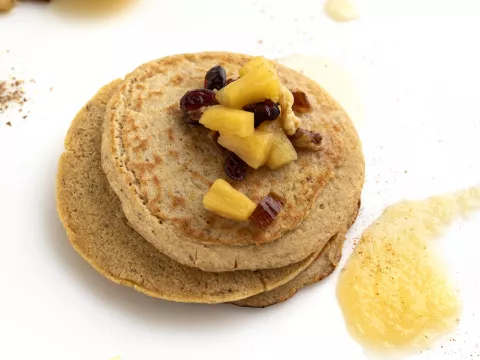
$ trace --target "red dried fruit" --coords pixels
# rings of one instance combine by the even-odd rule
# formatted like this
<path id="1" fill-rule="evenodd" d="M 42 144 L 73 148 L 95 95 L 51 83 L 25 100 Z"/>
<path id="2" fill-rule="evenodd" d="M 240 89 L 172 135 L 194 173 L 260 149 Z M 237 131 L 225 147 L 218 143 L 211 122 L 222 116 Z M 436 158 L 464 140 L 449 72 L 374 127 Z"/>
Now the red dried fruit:
<path id="1" fill-rule="evenodd" d="M 207 89 L 212 90 L 216 89 L 219 90 L 223 88 L 226 84 L 227 82 L 226 77 L 226 73 L 224 68 L 220 66 L 215 66 L 208 71 L 205 77 L 204 83 L 204 87 Z"/>
<path id="2" fill-rule="evenodd" d="M 204 89 L 198 89 L 189 91 L 181 98 L 180 103 L 180 109 L 188 111 L 197 110 L 204 106 L 210 105 L 214 103 L 216 94 L 212 90 Z"/>
<path id="3" fill-rule="evenodd" d="M 312 108 L 310 101 L 308 99 L 307 95 L 302 91 L 292 91 L 292 92 L 294 99 L 294 103 L 292 107 L 293 111 L 298 114 L 309 112 L 313 109 Z"/>
<path id="4" fill-rule="evenodd" d="M 307 150 L 315 152 L 320 150 L 321 148 L 322 137 L 321 134 L 300 128 L 296 130 L 295 134 L 289 137 L 291 141 L 295 148 L 300 149 Z"/>
<path id="5" fill-rule="evenodd" d="M 227 174 L 232 180 L 237 181 L 242 181 L 245 179 L 247 171 L 247 164 L 233 152 L 230 152 L 227 156 L 225 166 L 225 170 Z"/>
<path id="6" fill-rule="evenodd" d="M 280 109 L 278 105 L 271 100 L 267 100 L 253 104 L 248 105 L 243 108 L 243 110 L 254 113 L 254 124 L 255 128 L 265 121 L 269 121 L 277 119 L 280 114 Z"/>
<path id="7" fill-rule="evenodd" d="M 271 191 L 257 206 L 256 208 L 250 216 L 250 220 L 259 228 L 264 229 L 268 227 L 275 219 L 283 208 L 285 204 L 285 199 L 279 195 Z"/>

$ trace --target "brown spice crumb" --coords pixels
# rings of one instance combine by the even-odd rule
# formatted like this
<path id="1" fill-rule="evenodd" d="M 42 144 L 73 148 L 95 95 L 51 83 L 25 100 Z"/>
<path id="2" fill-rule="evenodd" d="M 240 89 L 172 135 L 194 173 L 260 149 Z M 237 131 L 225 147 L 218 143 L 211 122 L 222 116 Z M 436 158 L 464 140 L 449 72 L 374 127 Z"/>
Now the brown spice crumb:
<path id="1" fill-rule="evenodd" d="M 12 125 L 10 121 L 6 123 L 6 125 L 11 127 Z"/>
<path id="2" fill-rule="evenodd" d="M 0 114 L 4 113 L 12 104 L 16 104 L 20 106 L 19 112 L 23 110 L 22 106 L 29 100 L 25 96 L 25 92 L 23 88 L 24 81 L 13 78 L 12 80 L 8 81 L 0 81 Z"/>

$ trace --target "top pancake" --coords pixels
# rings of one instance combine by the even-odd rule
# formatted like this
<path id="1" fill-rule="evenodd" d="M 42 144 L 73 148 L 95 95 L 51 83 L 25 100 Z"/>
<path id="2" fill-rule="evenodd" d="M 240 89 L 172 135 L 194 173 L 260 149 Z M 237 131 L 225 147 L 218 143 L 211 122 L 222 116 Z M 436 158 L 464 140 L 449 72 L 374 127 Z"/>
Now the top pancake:
<path id="1" fill-rule="evenodd" d="M 276 243 L 286 233 L 298 228 L 310 213 L 317 197 L 331 178 L 335 169 L 342 166 L 352 147 L 359 146 L 358 137 L 347 115 L 318 85 L 305 76 L 276 64 L 281 81 L 290 89 L 305 91 L 314 109 L 301 117 L 303 128 L 320 132 L 323 138 L 321 151 L 316 153 L 300 152 L 298 160 L 275 172 L 265 168 L 249 171 L 246 181 L 232 185 L 257 203 L 272 190 L 287 198 L 287 205 L 274 223 L 266 231 L 258 231 L 248 223 L 232 221 L 207 211 L 203 206 L 202 198 L 216 178 L 227 179 L 224 169 L 224 159 L 218 147 L 207 135 L 208 130 L 201 127 L 191 127 L 184 124 L 178 103 L 186 91 L 202 87 L 205 74 L 212 66 L 223 65 L 229 77 L 236 77 L 238 69 L 251 57 L 229 53 L 201 53 L 168 57 L 143 65 L 127 76 L 122 86 L 109 103 L 105 121 L 102 148 L 102 163 L 109 182 L 121 201 L 126 216 L 134 228 L 162 252 L 182 263 L 209 271 L 225 271 L 237 269 L 253 269 L 282 266 L 298 261 L 319 249 L 320 241 L 296 252 L 289 248 L 286 255 L 284 246 Z M 272 245 L 273 256 L 251 256 L 260 245 L 267 251 L 268 245 Z M 327 241 L 338 229 L 329 234 L 322 234 L 323 229 L 316 229 L 316 233 Z M 322 222 L 329 223 L 329 218 L 339 218 L 339 213 L 328 213 Z M 301 249 L 303 243 L 301 236 L 293 243 Z M 283 255 L 274 248 L 283 248 Z M 351 186 L 358 188 L 358 183 Z"/>

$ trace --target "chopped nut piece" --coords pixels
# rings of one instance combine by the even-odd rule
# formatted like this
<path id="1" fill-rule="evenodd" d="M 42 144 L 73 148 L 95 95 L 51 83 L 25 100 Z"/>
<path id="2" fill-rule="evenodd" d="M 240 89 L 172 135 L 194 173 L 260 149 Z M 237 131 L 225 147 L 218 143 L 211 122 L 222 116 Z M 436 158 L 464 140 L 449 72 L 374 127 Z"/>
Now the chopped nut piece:
<path id="1" fill-rule="evenodd" d="M 321 134 L 307 130 L 299 128 L 295 133 L 295 134 L 289 138 L 292 142 L 295 148 L 300 149 L 307 150 L 315 152 L 321 150 L 321 144 L 322 138 Z"/>
<path id="2" fill-rule="evenodd" d="M 296 131 L 300 124 L 300 120 L 295 114 L 292 109 L 294 102 L 294 97 L 292 93 L 289 89 L 282 85 L 281 93 L 279 101 L 281 108 L 281 118 L 285 131 L 287 135 L 294 135 Z"/>
<path id="3" fill-rule="evenodd" d="M 293 91 L 292 93 L 294 98 L 294 102 L 292 107 L 295 114 L 300 114 L 312 111 L 312 107 L 310 102 L 306 94 L 302 91 Z"/>
<path id="4" fill-rule="evenodd" d="M 273 192 L 270 192 L 257 206 L 250 216 L 250 220 L 259 228 L 264 229 L 270 225 L 275 219 L 278 215 L 282 209 L 285 203 L 285 199 Z"/>

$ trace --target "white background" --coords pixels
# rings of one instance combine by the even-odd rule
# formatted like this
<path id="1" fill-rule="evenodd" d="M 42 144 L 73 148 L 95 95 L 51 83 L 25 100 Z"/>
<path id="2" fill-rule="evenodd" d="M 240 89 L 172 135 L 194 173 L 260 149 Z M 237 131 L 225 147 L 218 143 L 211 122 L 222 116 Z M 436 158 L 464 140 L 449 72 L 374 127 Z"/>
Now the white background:
<path id="1" fill-rule="evenodd" d="M 27 88 L 29 117 L 24 120 L 16 110 L 0 116 L 0 359 L 107 360 L 120 354 L 124 360 L 163 359 L 307 359 L 367 358 L 362 349 L 349 337 L 335 298 L 335 287 L 338 271 L 326 281 L 304 290 L 288 302 L 263 310 L 238 308 L 230 305 L 210 306 L 177 304 L 151 299 L 130 289 L 113 284 L 95 272 L 70 247 L 55 211 L 54 186 L 58 159 L 63 149 L 63 140 L 73 116 L 98 88 L 142 63 L 169 54 L 209 50 L 228 50 L 276 58 L 296 54 L 308 54 L 329 58 L 353 77 L 365 113 L 359 127 L 367 163 L 367 175 L 360 217 L 348 237 L 343 261 L 351 250 L 353 242 L 386 205 L 404 198 L 418 198 L 480 184 L 480 72 L 479 67 L 480 1 L 451 0 L 367 0 L 358 2 L 361 18 L 351 23 L 337 23 L 324 16 L 322 0 L 191 1 L 135 0 L 129 9 L 107 17 L 75 17 L 51 7 L 23 3 L 10 14 L 0 16 L 0 80 L 14 74 L 23 79 L 36 79 Z M 441 245 L 459 285 L 464 305 L 459 330 L 417 359 L 471 359 L 480 358 L 479 217 L 453 226 Z"/>

